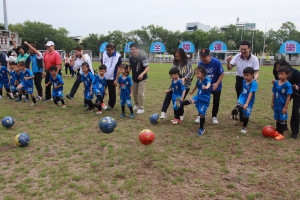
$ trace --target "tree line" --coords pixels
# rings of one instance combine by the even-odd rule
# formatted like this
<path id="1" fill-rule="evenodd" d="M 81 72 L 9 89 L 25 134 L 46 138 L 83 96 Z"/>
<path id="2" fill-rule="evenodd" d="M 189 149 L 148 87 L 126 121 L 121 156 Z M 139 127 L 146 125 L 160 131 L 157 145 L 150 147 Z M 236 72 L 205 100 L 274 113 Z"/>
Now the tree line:
<path id="1" fill-rule="evenodd" d="M 265 52 L 269 55 L 276 55 L 279 51 L 281 44 L 288 40 L 294 40 L 300 43 L 300 32 L 296 30 L 294 23 L 288 21 L 288 22 L 283 23 L 279 30 L 270 29 L 265 33 L 259 30 L 254 30 L 256 31 L 239 29 L 234 25 L 230 25 L 228 29 L 223 33 L 218 27 L 213 27 L 210 31 L 206 32 L 199 30 L 192 32 L 184 32 L 168 30 L 160 26 L 151 25 L 147 26 L 143 26 L 139 29 L 128 32 L 124 32 L 117 30 L 108 33 L 107 35 L 94 33 L 89 34 L 83 41 L 81 45 L 83 49 L 93 50 L 93 56 L 99 55 L 99 47 L 104 42 L 110 42 L 117 45 L 117 50 L 122 54 L 124 50 L 124 46 L 129 42 L 138 42 L 144 51 L 148 53 L 152 43 L 158 41 L 162 42 L 166 46 L 166 51 L 171 55 L 181 42 L 186 41 L 192 42 L 197 50 L 204 48 L 208 48 L 211 43 L 217 40 L 223 41 L 227 46 L 229 50 L 238 50 L 241 39 L 251 41 L 253 36 L 253 44 L 254 48 L 252 50 L 254 54 L 262 54 L 265 39 Z M 44 49 L 45 42 L 49 40 L 54 41 L 57 49 L 61 49 L 69 52 L 79 45 L 72 39 L 68 37 L 69 32 L 64 28 L 55 29 L 52 25 L 39 22 L 24 21 L 24 23 L 12 24 L 8 25 L 11 31 L 17 31 L 24 41 L 37 44 L 38 49 Z"/>

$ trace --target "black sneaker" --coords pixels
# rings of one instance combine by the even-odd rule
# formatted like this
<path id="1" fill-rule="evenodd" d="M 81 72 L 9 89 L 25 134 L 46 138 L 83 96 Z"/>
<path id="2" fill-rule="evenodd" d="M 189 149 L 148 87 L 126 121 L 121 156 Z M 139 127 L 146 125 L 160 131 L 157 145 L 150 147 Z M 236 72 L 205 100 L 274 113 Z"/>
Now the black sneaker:
<path id="1" fill-rule="evenodd" d="M 67 97 L 67 98 L 71 100 L 73 100 L 73 96 L 72 98 L 69 94 L 65 96 Z"/>
<path id="2" fill-rule="evenodd" d="M 291 137 L 295 139 L 297 139 L 298 135 L 299 134 L 296 134 L 292 133 Z"/>

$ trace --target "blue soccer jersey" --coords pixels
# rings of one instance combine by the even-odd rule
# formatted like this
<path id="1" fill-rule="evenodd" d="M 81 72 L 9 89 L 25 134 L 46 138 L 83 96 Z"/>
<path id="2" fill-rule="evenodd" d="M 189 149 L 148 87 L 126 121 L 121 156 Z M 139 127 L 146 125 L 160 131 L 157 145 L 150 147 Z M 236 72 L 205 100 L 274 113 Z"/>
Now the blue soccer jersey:
<path id="1" fill-rule="evenodd" d="M 32 71 L 26 68 L 24 72 L 22 70 L 20 73 L 22 82 L 23 82 L 30 87 L 33 87 L 33 78 L 31 79 L 24 80 L 25 77 L 29 78 L 28 77 L 34 76 L 32 72 L 30 72 Z"/>
<path id="2" fill-rule="evenodd" d="M 9 82 L 8 75 L 8 71 L 6 67 L 5 66 L 1 66 L 0 73 L 0 82 L 5 83 Z"/>
<path id="3" fill-rule="evenodd" d="M 253 106 L 255 99 L 255 94 L 257 90 L 258 86 L 258 85 L 255 79 L 251 83 L 247 84 L 245 80 L 243 80 L 243 90 L 239 97 L 238 102 L 238 104 L 240 104 L 244 105 L 246 102 L 250 93 L 253 92 L 252 98 L 251 99 L 246 110 L 243 109 L 242 112 L 248 117 L 249 117 L 252 111 Z"/>
<path id="4" fill-rule="evenodd" d="M 64 84 L 64 83 L 60 75 L 58 73 L 55 79 L 54 80 L 52 75 L 51 74 L 49 79 L 53 84 L 52 97 L 63 97 L 63 86 L 60 87 L 56 89 L 53 87 L 58 86 L 60 86 L 58 85 Z"/>
<path id="5" fill-rule="evenodd" d="M 131 92 L 132 80 L 130 76 L 128 76 L 124 79 L 123 80 L 123 75 L 121 75 L 118 80 L 118 84 L 120 85 L 121 92 L 120 97 L 121 99 L 125 99 L 128 98 Z"/>
<path id="6" fill-rule="evenodd" d="M 85 94 L 85 99 L 89 100 L 93 99 L 93 94 L 91 94 L 91 85 L 94 79 L 94 77 L 92 73 L 90 71 L 85 77 L 85 74 L 82 74 L 81 79 L 82 82 L 84 82 L 85 89 L 84 96 Z"/>
<path id="7" fill-rule="evenodd" d="M 211 81 L 209 77 L 207 75 L 202 81 L 200 84 L 200 80 L 199 78 L 196 82 L 196 86 L 198 89 L 198 93 L 197 95 L 199 100 L 204 102 L 208 102 L 209 103 L 210 101 L 211 91 L 211 87 L 210 85 L 209 89 L 203 89 L 203 86 L 207 86 L 210 82 L 211 85 Z"/>
<path id="8" fill-rule="evenodd" d="M 172 100 L 175 101 L 177 97 L 180 97 L 181 99 L 184 90 L 186 89 L 181 79 L 177 80 L 179 81 L 174 82 L 173 78 L 172 81 L 171 87 L 172 93 Z"/>
<path id="9" fill-rule="evenodd" d="M 93 91 L 96 90 L 94 91 L 99 90 L 102 94 L 104 90 L 107 85 L 107 81 L 105 77 L 104 76 L 102 80 L 99 75 L 96 75 L 92 83 L 93 83 L 93 88 L 92 86 Z"/>
<path id="10" fill-rule="evenodd" d="M 274 84 L 272 90 L 272 91 L 274 94 L 274 110 L 282 110 L 285 106 L 288 94 L 292 94 L 293 93 L 292 86 L 288 81 L 286 82 L 281 85 L 279 85 L 279 81 L 277 79 Z"/>

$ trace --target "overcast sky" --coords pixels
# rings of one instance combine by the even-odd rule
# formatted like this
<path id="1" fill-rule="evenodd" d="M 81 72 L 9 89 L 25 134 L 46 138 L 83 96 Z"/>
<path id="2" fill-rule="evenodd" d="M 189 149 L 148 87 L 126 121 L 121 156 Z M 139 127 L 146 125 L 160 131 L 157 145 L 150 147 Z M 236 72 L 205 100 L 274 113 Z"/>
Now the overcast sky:
<path id="1" fill-rule="evenodd" d="M 200 22 L 207 25 L 220 27 L 224 25 L 235 24 L 237 16 L 241 22 L 255 22 L 257 29 L 264 31 L 267 21 L 267 30 L 271 28 L 278 30 L 283 22 L 292 21 L 300 31 L 300 0 L 248 0 L 244 1 L 232 0 L 164 0 L 72 0 L 53 0 L 49 1 L 41 0 L 7 0 L 8 18 L 9 24 L 21 23 L 27 20 L 34 21 L 38 21 L 49 24 L 52 24 L 54 28 L 64 27 L 70 32 L 68 36 L 86 36 L 90 33 L 106 34 L 110 31 L 119 30 L 126 32 L 140 28 L 152 24 L 158 25 L 171 30 L 175 30 L 184 31 L 187 22 Z M 3 2 L 1 2 L 0 9 L 1 16 L 0 23 L 4 22 L 3 9 Z"/>

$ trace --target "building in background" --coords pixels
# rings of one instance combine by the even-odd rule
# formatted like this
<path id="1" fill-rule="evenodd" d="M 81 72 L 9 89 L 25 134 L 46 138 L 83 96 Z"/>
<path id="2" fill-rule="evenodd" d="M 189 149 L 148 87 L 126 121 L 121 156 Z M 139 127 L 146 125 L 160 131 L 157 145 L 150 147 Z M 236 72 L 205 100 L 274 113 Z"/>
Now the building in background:
<path id="1" fill-rule="evenodd" d="M 10 51 L 14 48 L 12 44 L 11 36 L 14 35 L 15 41 L 18 47 L 19 46 L 20 46 L 22 42 L 22 39 L 17 32 L 12 32 L 8 30 L 0 30 L 0 41 L 1 51 L 6 52 Z"/>
<path id="2" fill-rule="evenodd" d="M 211 27 L 208 25 L 203 24 L 199 22 L 190 22 L 186 24 L 186 31 L 189 32 L 193 32 L 197 30 L 201 30 L 207 32 L 211 30 Z"/>
<path id="3" fill-rule="evenodd" d="M 82 41 L 87 37 L 79 36 L 69 36 L 71 37 L 68 37 L 72 39 L 80 45 L 82 44 Z"/>
<path id="4" fill-rule="evenodd" d="M 256 27 L 256 23 L 240 22 L 239 17 L 237 17 L 236 23 L 235 25 L 238 31 L 239 30 L 241 29 L 246 30 L 254 30 Z M 230 26 L 231 25 L 226 25 L 224 26 L 223 26 L 220 28 L 222 32 L 225 32 Z"/>

